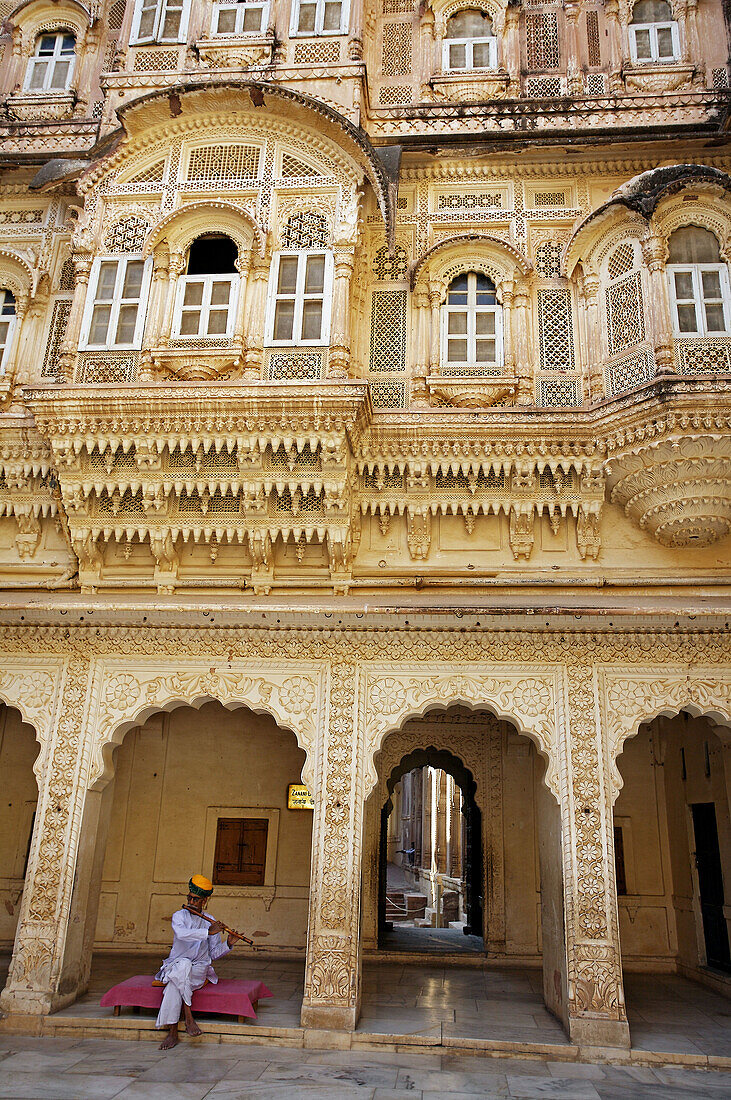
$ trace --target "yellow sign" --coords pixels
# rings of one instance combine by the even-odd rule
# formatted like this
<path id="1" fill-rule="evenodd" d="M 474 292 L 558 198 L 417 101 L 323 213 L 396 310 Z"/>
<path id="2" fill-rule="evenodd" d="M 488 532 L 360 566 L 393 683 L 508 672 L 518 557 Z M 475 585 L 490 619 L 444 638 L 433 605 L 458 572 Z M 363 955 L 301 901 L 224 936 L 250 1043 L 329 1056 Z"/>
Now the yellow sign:
<path id="1" fill-rule="evenodd" d="M 307 786 L 302 784 L 290 784 L 288 787 L 288 809 L 293 810 L 299 810 L 303 809 L 314 810 L 314 800 Z"/>

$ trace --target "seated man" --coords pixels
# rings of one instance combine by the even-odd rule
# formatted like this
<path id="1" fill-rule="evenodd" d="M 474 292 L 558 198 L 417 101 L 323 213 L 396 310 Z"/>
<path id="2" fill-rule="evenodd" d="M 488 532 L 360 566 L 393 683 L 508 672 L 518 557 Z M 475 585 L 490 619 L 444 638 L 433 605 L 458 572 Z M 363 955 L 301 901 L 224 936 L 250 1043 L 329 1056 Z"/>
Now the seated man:
<path id="1" fill-rule="evenodd" d="M 165 983 L 164 993 L 156 1024 L 157 1028 L 168 1027 L 168 1035 L 159 1048 L 170 1049 L 178 1043 L 178 1025 L 182 1005 L 187 1033 L 192 1036 L 200 1035 L 201 1031 L 192 1016 L 191 1003 L 193 992 L 203 986 L 207 980 L 215 984 L 218 980 L 211 964 L 230 950 L 240 938 L 232 934 L 228 935 L 226 943 L 221 942 L 222 923 L 199 915 L 213 891 L 212 883 L 202 875 L 194 875 L 190 880 L 186 905 L 197 912 L 182 908 L 172 916 L 173 944 L 170 954 L 156 975 L 156 981 Z"/>

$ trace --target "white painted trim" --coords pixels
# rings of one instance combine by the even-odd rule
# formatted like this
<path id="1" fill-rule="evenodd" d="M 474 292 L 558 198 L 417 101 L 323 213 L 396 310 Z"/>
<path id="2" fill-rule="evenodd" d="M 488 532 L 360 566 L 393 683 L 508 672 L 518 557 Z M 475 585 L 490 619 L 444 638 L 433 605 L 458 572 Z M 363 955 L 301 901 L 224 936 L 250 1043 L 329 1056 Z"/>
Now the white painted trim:
<path id="1" fill-rule="evenodd" d="M 284 251 L 276 253 L 273 258 L 268 289 L 265 325 L 265 345 L 275 347 L 308 346 L 329 346 L 333 283 L 333 255 L 329 250 L 321 249 L 307 251 Z M 321 255 L 325 257 L 323 288 L 323 295 L 309 295 L 308 300 L 315 300 L 322 297 L 322 321 L 320 338 L 316 340 L 306 340 L 301 338 L 302 316 L 304 297 L 304 282 L 307 258 Z M 294 298 L 293 334 L 291 339 L 283 340 L 275 340 L 273 334 L 276 305 L 278 300 L 277 287 L 280 260 L 281 256 L 295 256 L 299 259 L 295 295 L 282 295 L 281 298 Z"/>
<path id="2" fill-rule="evenodd" d="M 132 343 L 120 344 L 108 341 L 101 345 L 89 343 L 91 320 L 95 301 L 100 268 L 103 262 L 117 262 L 114 296 L 112 301 L 108 333 L 115 332 L 121 301 L 120 293 L 128 261 L 142 261 L 142 254 L 114 254 L 97 256 L 93 261 L 82 320 L 81 333 L 79 345 L 80 349 L 99 350 L 109 349 L 120 350 L 137 350 L 141 347 L 144 330 L 152 271 L 152 261 L 149 257 L 144 263 L 143 274 L 140 290 L 134 336 Z"/>

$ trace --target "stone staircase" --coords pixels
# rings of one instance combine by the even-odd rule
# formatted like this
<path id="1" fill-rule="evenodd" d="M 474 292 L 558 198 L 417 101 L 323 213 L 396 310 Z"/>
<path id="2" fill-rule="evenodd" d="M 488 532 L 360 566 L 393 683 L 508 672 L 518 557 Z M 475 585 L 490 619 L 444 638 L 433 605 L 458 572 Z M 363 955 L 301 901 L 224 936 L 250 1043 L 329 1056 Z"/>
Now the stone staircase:
<path id="1" fill-rule="evenodd" d="M 387 891 L 385 918 L 387 922 L 398 923 L 411 922 L 424 917 L 426 909 L 426 896 L 418 893 L 409 893 L 402 890 L 392 889 Z"/>

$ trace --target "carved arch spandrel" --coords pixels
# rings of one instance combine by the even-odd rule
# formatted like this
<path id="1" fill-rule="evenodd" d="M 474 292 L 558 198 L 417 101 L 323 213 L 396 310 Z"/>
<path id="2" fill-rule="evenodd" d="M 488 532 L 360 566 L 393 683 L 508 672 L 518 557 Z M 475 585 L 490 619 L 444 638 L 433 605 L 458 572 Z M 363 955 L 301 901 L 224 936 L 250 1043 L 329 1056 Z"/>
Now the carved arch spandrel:
<path id="1" fill-rule="evenodd" d="M 41 749 L 32 767 L 39 782 L 45 765 L 46 749 L 52 738 L 59 693 L 62 688 L 64 663 L 62 659 L 40 661 L 36 658 L 14 658 L 6 655 L 0 675 L 0 701 L 18 710 L 24 722 L 32 727 Z"/>
<path id="2" fill-rule="evenodd" d="M 93 705 L 90 709 L 92 728 L 85 739 L 90 748 L 87 787 L 101 789 L 112 776 L 112 752 L 131 728 L 142 723 L 155 712 L 187 705 L 197 707 L 216 700 L 228 709 L 246 707 L 255 712 L 272 716 L 279 726 L 292 732 L 306 757 L 302 773 L 303 781 L 316 793 L 316 748 L 319 719 L 325 705 L 325 670 L 310 663 L 251 661 L 215 662 L 198 659 L 177 658 L 169 661 L 113 660 L 95 662 L 94 670 Z"/>
<path id="3" fill-rule="evenodd" d="M 379 781 L 375 758 L 387 734 L 401 728 L 406 719 L 423 716 L 428 710 L 459 705 L 491 711 L 499 718 L 509 721 L 534 742 L 539 753 L 546 761 L 545 784 L 560 802 L 559 711 L 561 695 L 558 666 L 471 666 L 467 669 L 448 665 L 430 666 L 388 664 L 364 666 L 363 720 L 365 736 L 365 796 L 369 794 Z"/>
<path id="4" fill-rule="evenodd" d="M 731 664 L 728 668 L 718 667 L 689 669 L 663 666 L 643 670 L 604 668 L 599 670 L 600 698 L 610 767 L 611 785 L 610 797 L 613 805 L 623 785 L 623 780 L 618 767 L 618 760 L 626 740 L 638 733 L 640 725 L 651 721 L 660 716 L 674 716 L 685 710 L 694 717 L 707 716 L 720 724 L 731 728 Z"/>

